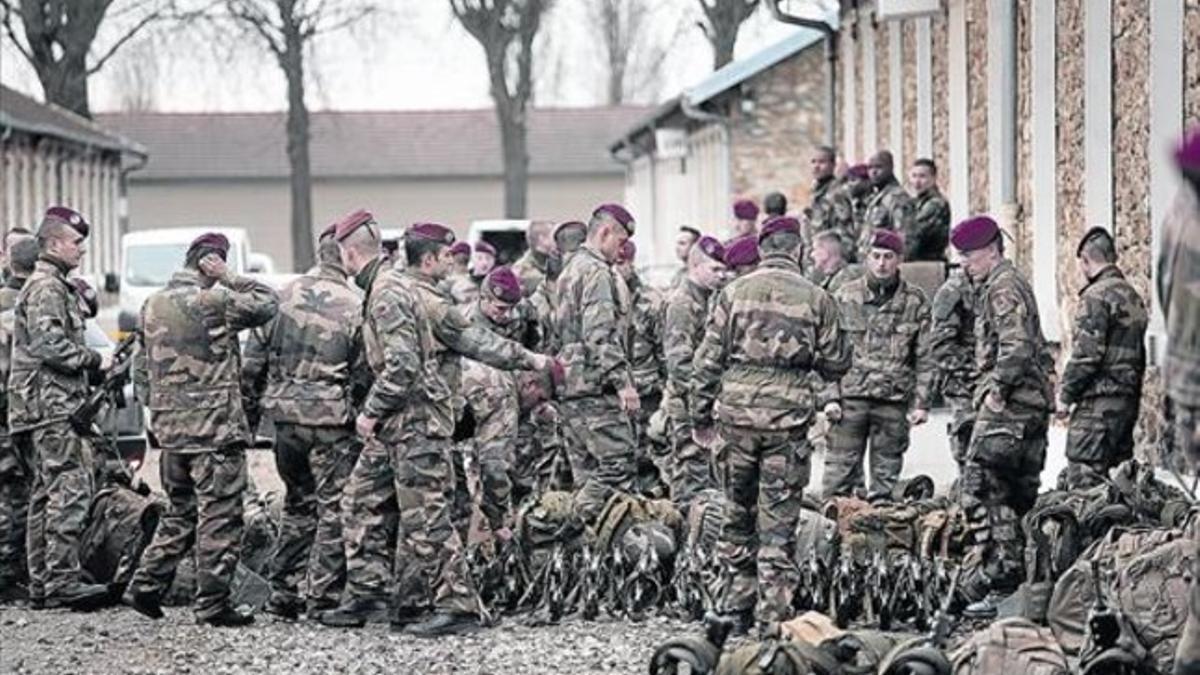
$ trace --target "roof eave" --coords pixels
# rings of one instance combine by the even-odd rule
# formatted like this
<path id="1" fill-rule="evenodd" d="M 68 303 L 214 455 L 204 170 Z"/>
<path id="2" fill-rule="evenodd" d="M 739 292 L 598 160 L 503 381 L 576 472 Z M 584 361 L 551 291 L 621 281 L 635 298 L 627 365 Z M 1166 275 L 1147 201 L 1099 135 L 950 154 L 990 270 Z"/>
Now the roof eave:
<path id="1" fill-rule="evenodd" d="M 112 136 L 110 140 L 101 140 L 81 134 L 50 124 L 40 124 L 17 118 L 4 111 L 0 110 L 0 127 L 5 127 L 28 134 L 60 138 L 89 148 L 93 147 L 124 154 L 130 154 L 141 157 L 148 157 L 148 152 L 146 148 L 137 142 L 118 136 Z"/>

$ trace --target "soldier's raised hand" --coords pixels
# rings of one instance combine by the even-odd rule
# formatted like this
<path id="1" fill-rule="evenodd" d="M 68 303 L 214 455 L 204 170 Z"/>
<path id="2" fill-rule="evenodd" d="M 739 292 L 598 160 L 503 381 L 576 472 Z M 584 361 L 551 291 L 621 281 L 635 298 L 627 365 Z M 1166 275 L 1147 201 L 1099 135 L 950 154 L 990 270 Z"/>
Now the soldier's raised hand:
<path id="1" fill-rule="evenodd" d="M 620 409 L 628 414 L 632 415 L 640 410 L 640 398 L 635 388 L 631 386 L 627 386 L 618 391 L 618 400 Z"/>
<path id="2" fill-rule="evenodd" d="M 358 434 L 364 441 L 369 440 L 374 436 L 377 419 L 369 416 L 364 413 L 360 413 L 356 419 L 355 427 Z"/>
<path id="3" fill-rule="evenodd" d="M 823 412 L 830 423 L 836 423 L 840 421 L 842 417 L 842 408 L 840 404 L 836 402 L 830 402 L 824 406 Z"/>
<path id="4" fill-rule="evenodd" d="M 213 254 L 208 254 L 198 262 L 198 266 L 201 272 L 206 276 L 219 281 L 225 279 L 229 273 L 226 262 L 217 255 Z"/>
<path id="5" fill-rule="evenodd" d="M 910 424 L 914 426 L 918 426 L 924 424 L 928 419 L 928 411 L 917 407 L 908 413 L 907 418 Z"/>

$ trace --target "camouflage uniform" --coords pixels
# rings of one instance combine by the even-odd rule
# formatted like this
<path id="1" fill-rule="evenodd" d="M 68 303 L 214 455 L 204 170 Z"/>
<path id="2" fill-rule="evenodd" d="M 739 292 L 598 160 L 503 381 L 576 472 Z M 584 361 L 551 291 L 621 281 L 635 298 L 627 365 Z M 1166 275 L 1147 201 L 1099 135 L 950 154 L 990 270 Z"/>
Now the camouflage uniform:
<path id="1" fill-rule="evenodd" d="M 860 234 L 860 218 L 847 186 L 832 177 L 816 184 L 813 189 L 812 203 L 806 210 L 808 224 L 806 242 L 806 249 L 810 247 L 814 235 L 827 230 L 833 230 L 839 234 L 845 254 L 851 262 L 857 259 L 857 247 Z"/>
<path id="2" fill-rule="evenodd" d="M 893 176 L 883 185 L 875 189 L 866 200 L 858 245 L 858 253 L 864 260 L 869 251 L 871 233 L 877 229 L 888 229 L 908 233 L 913 229 L 913 201 L 904 189 Z"/>
<path id="3" fill-rule="evenodd" d="M 567 371 L 560 406 L 571 459 L 572 474 L 578 491 L 575 496 L 578 512 L 585 523 L 592 523 L 614 491 L 633 493 L 636 470 L 635 437 L 630 419 L 619 406 L 616 392 L 633 384 L 622 326 L 627 325 L 629 308 L 622 305 L 619 282 L 610 266 L 596 250 L 586 244 L 567 259 L 557 287 L 558 304 L 556 323 L 562 344 L 559 356 Z"/>
<path id="4" fill-rule="evenodd" d="M 8 423 L 12 435 L 24 434 L 33 451 L 33 476 L 26 534 L 27 556 L 31 598 L 49 597 L 82 580 L 79 553 L 80 538 L 85 528 L 98 466 L 91 442 L 75 431 L 66 419 L 88 392 L 88 375 L 101 365 L 101 355 L 85 346 L 84 323 L 75 289 L 67 279 L 69 267 L 44 254 L 17 299 L 13 314 L 12 342 L 8 388 Z"/>
<path id="5" fill-rule="evenodd" d="M 303 579 L 309 608 L 318 609 L 336 606 L 346 577 L 340 510 L 341 494 L 360 449 L 353 428 L 356 404 L 363 397 L 363 357 L 361 345 L 362 293 L 348 281 L 342 265 L 328 262 L 286 286 L 280 293 L 279 315 L 267 327 L 254 331 L 247 345 L 244 371 L 247 379 L 263 382 L 262 409 L 275 424 L 275 463 L 286 489 L 282 521 L 270 568 L 273 602 L 296 603 Z"/>
<path id="6" fill-rule="evenodd" d="M 646 445 L 645 433 L 650 417 L 658 408 L 662 400 L 665 375 L 664 371 L 662 328 L 663 297 L 659 290 L 646 285 L 636 274 L 628 283 L 631 296 L 629 355 L 631 371 L 641 404 L 638 416 L 638 428 L 639 448 Z"/>
<path id="7" fill-rule="evenodd" d="M 937 370 L 935 387 L 951 410 L 952 417 L 947 426 L 953 457 L 961 468 L 974 426 L 974 411 L 973 394 L 975 383 L 975 313 L 976 291 L 967 275 L 960 269 L 953 271 L 935 294 L 932 303 L 932 322 L 930 340 L 930 351 Z"/>
<path id="8" fill-rule="evenodd" d="M 375 380 L 363 406 L 363 414 L 376 419 L 375 433 L 367 441 L 352 471 L 343 495 L 344 533 L 347 561 L 346 595 L 352 600 L 384 599 L 393 575 L 392 557 L 388 552 L 387 507 L 395 499 L 400 507 L 400 535 L 395 553 L 396 608 L 404 610 L 432 609 L 475 615 L 480 610 L 463 554 L 463 544 L 451 520 L 456 477 L 451 458 L 451 442 L 456 420 L 455 393 L 461 390 L 460 354 L 506 370 L 533 366 L 532 355 L 518 345 L 473 326 L 433 279 L 411 270 L 379 270 L 368 294 L 363 334 L 367 358 Z"/>
<path id="9" fill-rule="evenodd" d="M 814 268 L 809 273 L 807 277 L 811 282 L 819 286 L 829 294 L 833 294 L 844 285 L 860 278 L 865 274 L 864 268 L 856 263 L 848 263 L 831 275 L 827 275 Z"/>
<path id="10" fill-rule="evenodd" d="M 1072 340 L 1072 352 L 1063 372 L 1061 383 L 1061 400 L 1068 405 L 1074 405 L 1069 421 L 1067 442 L 1068 476 L 1084 483 L 1092 482 L 1122 461 L 1133 457 L 1133 433 L 1138 417 L 1142 384 L 1146 363 L 1144 338 L 1148 323 L 1148 313 L 1144 302 L 1115 265 L 1105 268 L 1081 290 Z"/>
<path id="11" fill-rule="evenodd" d="M 926 191 L 912 199 L 909 227 L 905 231 L 905 261 L 944 261 L 948 242 L 951 217 L 949 204 L 937 187 L 933 186 Z"/>
<path id="12" fill-rule="evenodd" d="M 440 284 L 455 304 L 462 306 L 468 306 L 478 299 L 480 283 L 477 279 L 468 273 L 455 273 L 450 275 Z"/>
<path id="13" fill-rule="evenodd" d="M 841 287 L 834 295 L 838 304 L 842 330 L 853 347 L 852 367 L 840 381 L 827 388 L 824 399 L 841 404 L 842 418 L 830 426 L 823 490 L 824 496 L 847 495 L 863 486 L 863 458 L 869 443 L 871 474 L 869 493 L 871 498 L 889 498 L 902 469 L 904 453 L 908 450 L 910 428 L 907 415 L 910 408 L 927 410 L 933 375 L 933 365 L 928 348 L 930 326 L 929 305 L 923 292 L 900 279 L 880 280 L 869 274 Z"/>
<path id="14" fill-rule="evenodd" d="M 708 451 L 695 443 L 692 437 L 691 396 L 690 389 L 695 351 L 704 335 L 704 327 L 711 292 L 686 278 L 681 284 L 670 292 L 665 302 L 662 332 L 663 355 L 667 376 L 664 402 L 668 416 L 672 449 L 667 474 L 671 498 L 677 504 L 685 504 L 701 491 L 713 487 L 711 464 Z"/>
<path id="15" fill-rule="evenodd" d="M 1050 385 L 1054 365 L 1041 332 L 1039 315 L 1032 289 L 1010 261 L 1002 260 L 979 286 L 977 299 L 976 334 L 976 362 L 978 377 L 975 393 L 976 422 L 963 469 L 962 498 L 972 542 L 972 559 L 981 562 L 972 575 L 964 578 L 964 593 L 975 597 L 990 589 L 1002 589 L 1019 580 L 1023 564 L 1023 544 L 1019 520 L 1033 505 L 1038 493 L 1040 473 L 1044 465 L 1051 398 Z M 995 410 L 984 401 L 991 391 L 1003 399 L 1002 409 Z"/>
<path id="16" fill-rule="evenodd" d="M 241 360 L 238 331 L 265 325 L 278 310 L 278 295 L 267 285 L 247 277 L 235 276 L 210 288 L 199 270 L 185 269 L 174 274 L 164 289 L 149 296 L 141 311 L 142 348 L 136 359 L 134 376 L 140 392 L 144 392 L 150 415 L 149 425 L 161 449 L 162 482 L 170 504 L 130 583 L 130 591 L 160 596 L 166 592 L 184 555 L 194 546 L 198 576 L 194 612 L 203 620 L 229 610 L 231 585 L 240 554 L 240 542 L 243 526 L 243 494 L 247 480 L 244 451 L 251 439 L 241 400 Z"/>
<path id="17" fill-rule="evenodd" d="M 10 583 L 24 583 L 28 576 L 25 541 L 30 489 L 33 476 L 28 443 L 18 443 L 8 432 L 7 387 L 0 388 L 0 594 L 4 593 Z M 0 289 L 0 382 L 8 383 L 13 327 L 15 316 L 14 309 L 19 292 L 25 283 L 26 278 L 9 275 Z"/>
<path id="18" fill-rule="evenodd" d="M 727 497 L 717 551 L 725 584 L 717 609 L 726 613 L 754 611 L 760 621 L 780 621 L 792 616 L 792 596 L 800 578 L 792 550 L 803 490 L 809 479 L 809 449 L 805 434 L 814 414 L 813 372 L 832 382 L 846 373 L 852 360 L 850 346 L 839 326 L 837 305 L 826 293 L 803 278 L 799 265 L 787 256 L 768 254 L 758 269 L 729 283 L 716 297 L 694 359 L 692 420 L 700 428 L 717 422 L 719 434 L 715 463 L 718 479 Z"/>
<path id="19" fill-rule="evenodd" d="M 547 256 L 529 248 L 524 255 L 512 264 L 512 269 L 520 281 L 524 296 L 528 298 L 543 285 L 546 276 Z"/>

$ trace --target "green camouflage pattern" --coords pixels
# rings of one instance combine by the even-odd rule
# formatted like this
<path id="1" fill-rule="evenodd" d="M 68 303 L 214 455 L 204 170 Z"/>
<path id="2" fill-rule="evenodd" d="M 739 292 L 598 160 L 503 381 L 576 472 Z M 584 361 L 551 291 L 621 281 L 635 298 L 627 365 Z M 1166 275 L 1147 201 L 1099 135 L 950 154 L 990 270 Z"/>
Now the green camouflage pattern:
<path id="1" fill-rule="evenodd" d="M 149 296 L 141 311 L 141 348 L 134 362 L 134 380 L 145 397 L 150 413 L 149 425 L 162 449 L 204 452 L 230 446 L 248 446 L 252 440 L 242 401 L 241 385 L 242 365 L 238 332 L 267 324 L 278 311 L 278 295 L 268 284 L 239 275 L 209 288 L 199 270 L 185 269 L 175 273 L 165 288 Z"/>
<path id="2" fill-rule="evenodd" d="M 837 304 L 827 293 L 805 279 L 797 262 L 784 255 L 768 254 L 756 270 L 727 284 L 712 302 L 704 334 L 693 361 L 691 418 L 696 426 L 709 426 L 715 418 L 724 425 L 766 431 L 777 431 L 806 426 L 811 422 L 815 409 L 812 372 L 829 381 L 839 380 L 851 367 L 851 344 L 841 329 Z"/>
<path id="3" fill-rule="evenodd" d="M 537 349 L 540 353 L 551 355 L 557 355 L 561 348 L 561 341 L 556 328 L 557 306 L 557 287 L 555 282 L 546 281 L 538 286 L 526 299 L 526 303 L 538 326 L 539 342 Z"/>
<path id="4" fill-rule="evenodd" d="M 1140 396 L 1090 396 L 1076 403 L 1071 411 L 1068 426 L 1066 449 L 1068 483 L 1071 489 L 1087 487 L 1123 461 L 1133 457 L 1134 443 L 1134 432 L 1140 411 Z"/>
<path id="5" fill-rule="evenodd" d="M 311 426 L 345 426 L 353 421 L 356 401 L 360 401 L 365 393 L 365 359 L 361 338 L 362 314 L 362 292 L 350 283 L 340 265 L 325 263 L 313 271 L 288 284 L 279 293 L 279 312 L 269 324 L 252 332 L 245 348 L 243 372 L 247 382 L 262 383 L 261 409 L 277 423 L 305 424 Z"/>
<path id="6" fill-rule="evenodd" d="M 517 440 L 520 409 L 516 382 L 513 375 L 474 360 L 463 359 L 462 392 L 475 423 L 475 432 L 471 443 L 475 462 L 478 467 L 480 484 L 479 507 L 490 527 L 494 530 L 504 526 L 512 511 L 512 482 L 510 474 L 515 460 L 515 444 Z M 494 325 L 481 312 L 471 318 L 482 326 Z"/>
<path id="7" fill-rule="evenodd" d="M 1061 399 L 1069 405 L 1093 397 L 1130 397 L 1136 400 L 1140 397 L 1146 365 L 1145 335 L 1148 325 L 1148 312 L 1145 303 L 1118 268 L 1109 265 L 1082 289 L 1076 311 L 1072 336 L 1072 350 L 1061 377 Z"/>
<path id="8" fill-rule="evenodd" d="M 858 240 L 860 236 L 861 222 L 860 214 L 846 185 L 832 176 L 814 185 L 811 205 L 805 209 L 807 224 L 806 248 L 810 248 L 813 236 L 821 232 L 832 230 L 838 234 L 846 256 L 852 261 L 856 258 Z"/>
<path id="9" fill-rule="evenodd" d="M 1178 405 L 1191 408 L 1200 408 L 1200 185 L 1184 183 L 1179 189 L 1162 226 L 1159 260 L 1158 289 L 1159 299 L 1166 322 L 1167 354 L 1163 369 L 1166 392 Z"/>
<path id="10" fill-rule="evenodd" d="M 524 296 L 528 298 L 543 285 L 546 278 L 547 257 L 529 248 L 517 261 L 512 264 L 511 268 L 520 281 Z"/>
<path id="11" fill-rule="evenodd" d="M 909 261 L 940 261 L 945 260 L 951 222 L 951 214 L 949 204 L 938 188 L 934 186 L 913 198 L 910 210 L 912 215 L 907 228 L 903 231 L 905 235 L 905 251 L 904 260 Z"/>
<path id="12" fill-rule="evenodd" d="M 1053 372 L 1053 360 L 1042 334 L 1038 309 L 1031 287 L 1009 260 L 1001 260 L 979 287 L 975 328 L 977 383 L 975 391 L 976 410 L 980 409 L 983 399 L 991 392 L 995 392 L 1009 407 L 1016 406 L 1039 411 L 1051 411 L 1051 379 Z"/>
<path id="13" fill-rule="evenodd" d="M 558 355 L 567 371 L 562 397 L 568 399 L 612 394 L 633 384 L 630 365 L 622 330 L 629 313 L 629 306 L 623 306 L 614 272 L 602 256 L 589 245 L 585 245 L 568 258 L 557 285 L 557 310 L 555 323 L 561 344 Z"/>
<path id="14" fill-rule="evenodd" d="M 713 487 L 708 451 L 695 443 L 692 437 L 691 393 L 692 369 L 695 352 L 703 337 L 709 299 L 712 292 L 686 278 L 668 294 L 665 302 L 662 322 L 663 358 L 667 378 L 663 404 L 669 419 L 671 451 L 667 473 L 667 479 L 672 499 L 677 503 L 683 503 L 702 490 Z"/>
<path id="15" fill-rule="evenodd" d="M 452 300 L 454 304 L 466 307 L 474 303 L 479 298 L 480 284 L 469 272 L 451 274 L 439 284 Z"/>
<path id="16" fill-rule="evenodd" d="M 659 290 L 646 285 L 636 274 L 628 284 L 631 296 L 629 355 L 631 371 L 634 384 L 640 396 L 646 398 L 661 395 L 665 376 L 663 349 L 663 331 L 662 320 L 664 297 Z"/>
<path id="17" fill-rule="evenodd" d="M 808 273 L 809 280 L 818 285 L 829 294 L 834 294 L 843 286 L 850 282 L 861 278 L 865 273 L 864 267 L 856 263 L 848 263 L 831 275 L 826 275 L 814 267 Z"/>
<path id="18" fill-rule="evenodd" d="M 592 524 L 614 492 L 634 494 L 637 469 L 634 428 L 628 415 L 619 409 L 616 396 L 592 396 L 562 400 L 559 405 L 574 484 L 577 489 L 574 496 L 575 510 L 584 524 Z"/>
<path id="19" fill-rule="evenodd" d="M 937 371 L 934 387 L 951 410 L 951 419 L 947 426 L 953 458 L 961 465 L 969 443 L 974 419 L 973 393 L 976 380 L 975 361 L 975 317 L 976 291 L 965 272 L 955 268 L 935 294 L 932 303 L 932 317 L 930 341 L 930 352 Z"/>
<path id="20" fill-rule="evenodd" d="M 81 539 L 86 528 L 92 498 L 96 491 L 95 478 L 98 466 L 96 452 L 89 440 L 76 434 L 66 422 L 39 428 L 31 433 L 31 442 L 37 462 L 31 489 L 26 535 L 26 545 L 30 587 L 41 595 L 50 596 L 76 582 L 82 581 L 80 550 Z"/>
<path id="21" fill-rule="evenodd" d="M 907 403 L 863 398 L 852 398 L 842 401 L 842 419 L 830 423 L 822 491 L 824 497 L 852 495 L 865 488 L 868 499 L 889 499 L 903 469 L 903 459 L 910 442 Z M 864 480 L 863 460 L 869 449 L 870 481 L 869 487 Z"/>
<path id="22" fill-rule="evenodd" d="M 8 433 L 7 410 L 7 386 L 0 388 L 0 591 L 10 582 L 25 579 L 28 575 L 25 548 L 27 515 L 33 476 L 29 458 L 20 456 L 17 445 Z M 15 317 L 14 309 L 19 292 L 25 281 L 24 277 L 9 276 L 0 288 L 0 382 L 7 383 L 9 377 L 13 325 Z"/>
<path id="23" fill-rule="evenodd" d="M 906 233 L 911 232 L 914 213 L 912 199 L 893 175 L 887 183 L 874 189 L 865 202 L 861 231 L 860 243 L 865 243 L 865 249 L 860 247 L 865 256 L 865 250 L 869 250 L 869 237 L 875 229 L 888 229 Z"/>

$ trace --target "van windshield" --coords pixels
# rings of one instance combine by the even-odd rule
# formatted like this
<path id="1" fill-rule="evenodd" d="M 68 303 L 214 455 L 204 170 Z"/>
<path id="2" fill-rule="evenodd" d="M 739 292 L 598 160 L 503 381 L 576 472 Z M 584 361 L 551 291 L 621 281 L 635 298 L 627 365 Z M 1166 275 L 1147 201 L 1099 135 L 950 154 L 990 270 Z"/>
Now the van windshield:
<path id="1" fill-rule="evenodd" d="M 125 251 L 125 283 L 132 286 L 147 286 L 152 287 L 165 286 L 171 276 L 183 266 L 189 244 L 184 243 L 130 246 Z M 242 269 L 239 260 L 237 247 L 232 247 L 229 252 L 227 262 L 230 269 L 237 271 Z"/>

